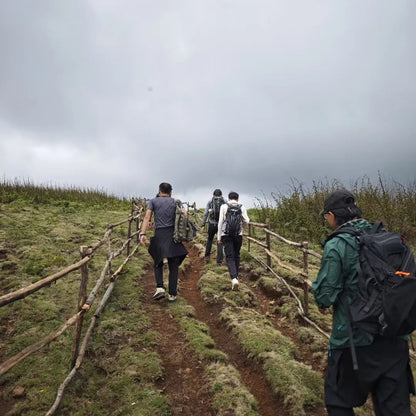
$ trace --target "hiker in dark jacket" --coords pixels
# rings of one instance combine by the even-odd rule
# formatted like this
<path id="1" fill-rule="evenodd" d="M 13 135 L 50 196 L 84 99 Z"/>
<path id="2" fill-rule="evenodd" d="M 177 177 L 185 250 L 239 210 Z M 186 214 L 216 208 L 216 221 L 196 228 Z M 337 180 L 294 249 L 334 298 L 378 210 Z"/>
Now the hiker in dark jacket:
<path id="1" fill-rule="evenodd" d="M 362 406 L 366 401 L 369 393 L 371 394 L 376 416 L 410 416 L 410 393 L 414 393 L 413 377 L 410 367 L 407 337 L 396 337 L 392 339 L 378 335 L 373 335 L 359 328 L 352 328 L 353 337 L 359 370 L 353 370 L 352 355 L 349 347 L 348 320 L 344 304 L 351 304 L 351 294 L 358 292 L 358 281 L 357 268 L 359 261 L 359 248 L 357 238 L 349 233 L 340 233 L 325 243 L 321 266 L 317 278 L 311 285 L 317 305 L 324 313 L 326 308 L 333 307 L 333 324 L 329 344 L 328 363 L 325 381 L 325 403 L 329 416 L 350 416 L 355 414 L 352 408 Z M 370 230 L 371 224 L 361 217 L 361 211 L 356 205 L 354 195 L 342 188 L 330 194 L 324 203 L 323 215 L 332 230 L 341 230 L 345 227 L 351 227 L 357 230 Z"/>
<path id="2" fill-rule="evenodd" d="M 148 250 L 154 261 L 154 269 L 157 289 L 152 298 L 154 300 L 159 300 L 165 297 L 165 289 L 163 279 L 163 265 L 167 266 L 169 270 L 169 285 L 168 302 L 174 302 L 177 297 L 178 269 L 180 265 L 188 253 L 186 249 L 182 243 L 175 243 L 173 239 L 176 207 L 175 203 L 175 199 L 171 197 L 172 193 L 172 186 L 166 182 L 159 185 L 159 191 L 157 196 L 148 202 L 146 212 L 139 235 L 140 243 L 144 245 L 147 243 L 146 231 L 154 213 L 155 230 L 154 235 L 150 240 L 150 244 Z"/>
<path id="3" fill-rule="evenodd" d="M 214 236 L 217 234 L 218 228 L 219 210 L 221 206 L 225 201 L 222 196 L 222 192 L 219 188 L 213 191 L 213 197 L 208 201 L 204 213 L 202 223 L 202 227 L 204 227 L 208 219 L 208 236 L 206 244 L 205 255 L 205 260 L 209 262 Z M 217 245 L 217 253 L 216 260 L 218 265 L 222 265 L 224 253 L 223 245 Z"/>

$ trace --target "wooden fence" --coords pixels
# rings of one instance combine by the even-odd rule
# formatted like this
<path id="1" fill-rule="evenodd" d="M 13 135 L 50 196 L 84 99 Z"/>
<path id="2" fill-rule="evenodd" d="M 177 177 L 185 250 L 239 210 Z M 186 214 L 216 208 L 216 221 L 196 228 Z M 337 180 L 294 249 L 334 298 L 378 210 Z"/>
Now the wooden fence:
<path id="1" fill-rule="evenodd" d="M 276 277 L 280 280 L 287 289 L 293 298 L 297 301 L 299 316 L 329 339 L 329 334 L 322 329 L 309 318 L 309 294 L 311 285 L 311 281 L 309 277 L 309 263 L 308 256 L 313 256 L 319 259 L 323 258 L 320 254 L 310 249 L 308 240 L 300 243 L 291 241 L 270 230 L 270 224 L 267 220 L 266 223 L 262 223 L 250 222 L 248 226 L 248 252 L 252 257 L 266 268 Z M 271 242 L 272 237 L 276 238 L 280 241 L 295 248 L 299 249 L 302 253 L 302 272 L 300 272 L 284 262 L 272 251 Z M 281 267 L 299 275 L 303 282 L 303 302 L 298 297 L 291 286 L 286 281 L 286 280 L 275 272 L 272 267 L 272 259 Z M 266 255 L 266 262 L 254 256 L 251 251 L 251 242 L 263 248 Z M 253 237 L 254 228 L 260 228 L 264 233 L 262 240 Z"/>
<path id="2" fill-rule="evenodd" d="M 118 277 L 127 263 L 137 251 L 139 246 L 138 236 L 143 216 L 144 206 L 141 200 L 133 199 L 131 206 L 131 213 L 128 218 L 115 224 L 108 224 L 101 240 L 91 246 L 84 246 L 80 247 L 81 260 L 33 284 L 0 297 L 0 307 L 24 298 L 79 269 L 80 273 L 80 284 L 78 300 L 76 307 L 76 313 L 72 316 L 57 330 L 36 343 L 26 348 L 0 365 L 0 376 L 5 373 L 25 358 L 47 345 L 64 333 L 68 328 L 74 325 L 71 366 L 72 369 L 60 386 L 54 403 L 46 415 L 52 415 L 57 409 L 61 401 L 65 387 L 68 385 L 81 365 L 85 354 L 88 342 L 99 317 L 112 293 Z M 88 264 L 98 249 L 103 246 L 107 246 L 107 258 L 100 275 L 87 298 L 87 287 L 89 279 L 89 273 Z M 81 343 L 82 328 L 85 314 L 89 312 L 107 276 L 109 280 L 109 284 L 99 304 L 94 313 L 87 331 Z M 110 236 L 115 228 L 127 224 L 127 238 L 119 248 L 113 251 Z M 111 272 L 112 261 L 124 253 L 126 257 L 115 272 Z M 134 242 L 134 248 L 130 248 Z"/>

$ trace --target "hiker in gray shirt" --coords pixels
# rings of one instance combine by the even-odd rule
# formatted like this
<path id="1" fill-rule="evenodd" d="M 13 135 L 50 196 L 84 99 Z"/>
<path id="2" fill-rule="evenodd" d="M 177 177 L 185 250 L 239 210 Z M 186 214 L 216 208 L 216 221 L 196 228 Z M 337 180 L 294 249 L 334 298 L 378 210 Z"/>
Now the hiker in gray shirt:
<path id="1" fill-rule="evenodd" d="M 146 230 L 154 213 L 155 232 L 153 237 L 151 237 L 148 251 L 154 261 L 154 269 L 157 289 L 152 298 L 154 300 L 159 300 L 165 297 L 165 288 L 163 280 L 163 267 L 167 266 L 169 270 L 169 281 L 168 302 L 174 302 L 177 297 L 178 269 L 188 252 L 182 243 L 175 243 L 173 239 L 175 216 L 175 200 L 171 197 L 172 193 L 172 186 L 168 183 L 160 183 L 158 196 L 149 201 L 139 237 L 141 244 L 145 245 L 147 242 Z"/>

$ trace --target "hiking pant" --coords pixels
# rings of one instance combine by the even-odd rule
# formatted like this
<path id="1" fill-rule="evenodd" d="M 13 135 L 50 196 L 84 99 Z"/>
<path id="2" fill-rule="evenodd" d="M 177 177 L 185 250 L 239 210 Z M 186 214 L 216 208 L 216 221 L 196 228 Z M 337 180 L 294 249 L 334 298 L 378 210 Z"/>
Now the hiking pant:
<path id="1" fill-rule="evenodd" d="M 178 256 L 179 257 L 172 257 L 168 258 L 169 278 L 169 294 L 176 296 L 177 294 L 178 272 L 179 266 L 182 261 L 182 257 Z M 154 266 L 154 270 L 155 274 L 156 284 L 158 288 L 164 288 L 163 275 L 163 263 L 158 263 L 160 264 Z"/>
<path id="2" fill-rule="evenodd" d="M 375 336 L 373 344 L 362 347 L 356 347 L 358 370 L 354 372 L 352 364 L 350 348 L 332 349 L 330 353 L 325 381 L 325 403 L 329 416 L 354 416 L 353 407 L 362 406 L 366 401 L 369 393 L 371 394 L 376 416 L 411 416 L 410 407 L 410 393 L 414 393 L 414 386 L 412 373 L 410 368 L 408 342 L 399 338 L 390 339 L 385 337 Z"/>
<path id="3" fill-rule="evenodd" d="M 231 279 L 238 278 L 240 261 L 240 252 L 242 244 L 242 235 L 232 237 L 230 236 L 222 236 L 221 240 L 224 246 L 225 255 L 228 269 Z"/>
<path id="4" fill-rule="evenodd" d="M 208 237 L 206 245 L 205 256 L 206 257 L 208 257 L 211 253 L 212 245 L 214 237 L 217 233 L 218 229 L 218 224 L 216 223 L 210 223 L 209 221 L 208 226 Z M 222 263 L 224 250 L 223 245 L 219 244 L 219 246 L 217 243 L 217 260 L 216 258 L 217 263 Z"/>

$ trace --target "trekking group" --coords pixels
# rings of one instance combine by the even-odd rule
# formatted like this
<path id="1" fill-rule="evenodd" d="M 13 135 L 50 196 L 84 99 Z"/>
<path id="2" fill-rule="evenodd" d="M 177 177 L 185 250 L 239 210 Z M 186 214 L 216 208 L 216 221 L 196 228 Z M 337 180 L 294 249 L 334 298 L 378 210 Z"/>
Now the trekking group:
<path id="1" fill-rule="evenodd" d="M 146 232 L 154 215 L 154 235 L 150 240 L 150 244 L 148 250 L 154 262 L 154 271 L 156 283 L 156 290 L 153 296 L 153 300 L 160 300 L 166 297 L 166 289 L 164 284 L 163 273 L 164 269 L 168 267 L 168 302 L 174 302 L 177 298 L 177 291 L 179 267 L 188 253 L 182 241 L 190 241 L 196 233 L 194 225 L 187 217 L 187 213 L 181 206 L 180 201 L 172 198 L 172 186 L 168 183 L 161 183 L 157 195 L 147 203 L 146 211 L 139 236 L 140 243 L 145 245 L 147 241 Z M 207 220 L 209 224 L 208 231 L 208 237 L 205 254 L 205 259 L 209 259 L 214 238 L 217 234 L 217 261 L 218 265 L 222 264 L 225 251 L 226 261 L 230 276 L 233 290 L 239 287 L 239 278 L 240 254 L 243 235 L 243 223 L 247 224 L 249 220 L 246 208 L 238 202 L 239 196 L 237 192 L 230 192 L 228 196 L 228 203 L 223 199 L 221 189 L 216 189 L 205 210 L 202 223 L 203 228 Z"/>
<path id="2" fill-rule="evenodd" d="M 214 236 L 217 235 L 217 255 L 216 260 L 218 265 L 222 264 L 225 251 L 226 262 L 231 280 L 232 286 L 232 290 L 238 288 L 239 281 L 240 254 L 243 238 L 243 224 L 249 224 L 249 219 L 246 208 L 239 201 L 239 195 L 235 192 L 230 192 L 228 196 L 228 202 L 225 202 L 220 189 L 216 189 L 211 200 L 206 205 L 202 222 L 202 227 L 204 227 L 208 218 L 208 235 L 205 252 L 205 260 L 209 262 Z"/>
<path id="3" fill-rule="evenodd" d="M 327 368 L 325 379 L 325 404 L 329 416 L 354 416 L 354 408 L 362 406 L 371 394 L 375 416 L 411 416 L 410 394 L 416 394 L 409 358 L 409 336 L 416 327 L 416 264 L 411 250 L 403 237 L 399 234 L 386 231 L 381 223 L 372 224 L 364 219 L 353 194 L 345 189 L 340 189 L 331 193 L 325 200 L 321 216 L 333 231 L 324 243 L 320 270 L 312 285 L 312 291 L 317 305 L 322 313 L 332 313 L 332 330 L 329 342 Z M 165 289 L 163 281 L 163 269 L 169 267 L 169 284 L 168 301 L 173 302 L 177 296 L 178 268 L 188 253 L 181 241 L 189 241 L 195 233 L 193 225 L 184 220 L 184 232 L 191 237 L 177 237 L 175 229 L 181 212 L 172 196 L 171 184 L 161 183 L 157 197 L 149 201 L 139 237 L 142 244 L 147 242 L 146 232 L 153 214 L 155 231 L 148 250 L 154 261 L 155 278 L 157 287 L 152 299 L 159 300 L 165 297 Z M 217 238 L 216 262 L 220 266 L 225 258 L 233 290 L 239 288 L 240 253 L 243 237 L 243 225 L 250 221 L 245 207 L 239 203 L 239 194 L 231 191 L 226 202 L 220 189 L 215 189 L 212 198 L 207 202 L 202 221 L 202 228 L 208 223 L 205 260 L 210 261 L 215 234 Z"/>

